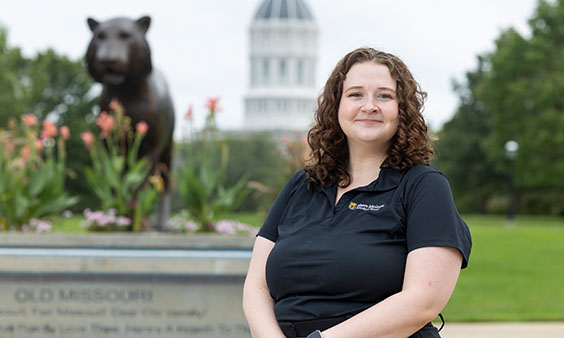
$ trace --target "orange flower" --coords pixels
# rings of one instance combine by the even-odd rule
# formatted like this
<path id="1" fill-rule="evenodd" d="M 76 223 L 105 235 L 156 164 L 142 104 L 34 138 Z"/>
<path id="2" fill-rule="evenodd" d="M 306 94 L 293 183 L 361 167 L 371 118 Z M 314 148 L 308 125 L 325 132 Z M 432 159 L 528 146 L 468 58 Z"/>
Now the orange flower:
<path id="1" fill-rule="evenodd" d="M 21 116 L 24 123 L 27 127 L 31 127 L 36 125 L 38 121 L 36 116 L 32 114 L 25 114 Z"/>
<path id="2" fill-rule="evenodd" d="M 113 98 L 110 103 L 109 105 L 110 109 L 115 111 L 116 110 L 120 108 L 121 106 L 120 102 L 117 99 Z"/>
<path id="3" fill-rule="evenodd" d="M 110 131 L 114 129 L 114 117 L 110 115 L 103 111 L 102 111 L 99 116 L 96 122 L 96 123 L 101 129 L 100 137 L 103 139 L 107 137 L 108 136 Z"/>
<path id="4" fill-rule="evenodd" d="M 24 146 L 21 150 L 21 155 L 23 159 L 27 161 L 29 159 L 31 152 L 29 147 L 28 146 Z"/>
<path id="5" fill-rule="evenodd" d="M 35 142 L 35 147 L 39 150 L 43 149 L 43 140 L 41 139 L 36 139 Z"/>
<path id="6" fill-rule="evenodd" d="M 64 140 L 68 140 L 70 137 L 70 130 L 68 126 L 61 126 L 59 132 L 60 130 L 60 134 L 63 139 Z"/>
<path id="7" fill-rule="evenodd" d="M 215 97 L 217 98 L 209 98 L 206 104 L 206 107 L 210 110 L 210 114 L 211 116 L 215 115 L 215 113 L 220 111 L 222 109 L 218 107 L 219 97 Z"/>
<path id="8" fill-rule="evenodd" d="M 149 128 L 147 123 L 143 121 L 136 123 L 136 131 L 141 135 L 145 135 L 146 133 Z"/>
<path id="9" fill-rule="evenodd" d="M 43 120 L 43 130 L 41 131 L 41 135 L 40 135 L 42 139 L 49 139 L 54 137 L 57 136 L 58 132 L 57 128 L 54 123 L 51 122 L 47 120 Z"/>
<path id="10" fill-rule="evenodd" d="M 0 132 L 0 147 L 3 145 L 8 155 L 11 155 L 15 150 L 15 145 L 10 135 L 2 134 Z"/>
<path id="11" fill-rule="evenodd" d="M 191 105 L 190 104 L 187 112 L 185 115 L 185 120 L 189 120 L 187 121 L 191 122 L 193 121 L 193 106 Z"/>
<path id="12" fill-rule="evenodd" d="M 94 142 L 94 135 L 90 132 L 84 132 L 80 135 L 87 149 L 90 149 L 92 146 Z"/>

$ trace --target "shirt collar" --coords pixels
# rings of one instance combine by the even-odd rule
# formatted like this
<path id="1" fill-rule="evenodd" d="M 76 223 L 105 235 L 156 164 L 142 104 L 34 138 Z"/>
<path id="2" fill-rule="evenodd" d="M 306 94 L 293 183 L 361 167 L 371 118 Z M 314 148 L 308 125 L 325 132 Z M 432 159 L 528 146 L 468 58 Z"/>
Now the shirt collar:
<path id="1" fill-rule="evenodd" d="M 393 189 L 398 186 L 402 176 L 401 173 L 390 167 L 383 167 L 380 171 L 378 178 L 366 186 L 357 188 L 357 190 L 362 191 L 385 191 Z"/>
<path id="2" fill-rule="evenodd" d="M 398 186 L 402 177 L 402 174 L 396 170 L 390 167 L 383 167 L 380 171 L 378 178 L 369 184 L 365 186 L 354 189 L 360 191 L 385 191 L 394 189 Z M 336 186 L 325 187 L 321 186 L 316 186 L 319 190 L 325 193 L 329 196 L 336 194 Z"/>

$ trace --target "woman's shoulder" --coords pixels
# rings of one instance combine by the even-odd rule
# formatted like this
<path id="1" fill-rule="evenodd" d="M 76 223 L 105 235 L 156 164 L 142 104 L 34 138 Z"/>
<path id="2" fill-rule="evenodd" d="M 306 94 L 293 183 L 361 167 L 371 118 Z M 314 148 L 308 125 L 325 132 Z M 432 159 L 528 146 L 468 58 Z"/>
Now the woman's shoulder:
<path id="1" fill-rule="evenodd" d="M 286 184 L 289 190 L 290 194 L 294 193 L 302 187 L 306 186 L 307 184 L 307 177 L 304 169 L 300 169 L 295 172 L 294 173 L 288 180 Z"/>
<path id="2" fill-rule="evenodd" d="M 443 181 L 448 182 L 444 174 L 438 169 L 430 165 L 421 164 L 417 164 L 404 173 L 402 178 L 402 182 L 407 185 L 416 185 L 423 180 Z"/>
<path id="3" fill-rule="evenodd" d="M 407 178 L 413 178 L 423 176 L 430 174 L 439 174 L 443 176 L 445 175 L 438 169 L 437 168 L 430 165 L 421 164 L 417 164 L 405 172 L 404 176 Z"/>
<path id="4" fill-rule="evenodd" d="M 303 168 L 298 170 L 290 177 L 291 178 L 287 181 L 293 184 L 294 186 L 298 184 L 304 183 L 307 181 L 307 177 L 304 169 Z"/>

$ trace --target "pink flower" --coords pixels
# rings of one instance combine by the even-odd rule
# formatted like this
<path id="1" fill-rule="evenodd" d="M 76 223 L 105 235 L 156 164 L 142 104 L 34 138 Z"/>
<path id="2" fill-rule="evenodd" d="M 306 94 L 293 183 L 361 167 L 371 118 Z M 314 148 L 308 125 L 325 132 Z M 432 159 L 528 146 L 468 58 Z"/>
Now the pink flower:
<path id="1" fill-rule="evenodd" d="M 109 105 L 110 109 L 115 111 L 116 110 L 120 108 L 121 106 L 120 102 L 117 99 L 113 98 L 110 103 Z"/>
<path id="2" fill-rule="evenodd" d="M 4 143 L 5 147 L 6 150 L 8 154 L 13 154 L 16 148 L 16 146 L 10 137 L 5 137 L 7 138 L 1 139 L 2 143 Z"/>
<path id="3" fill-rule="evenodd" d="M 30 148 L 27 146 L 23 146 L 21 150 L 21 155 L 24 160 L 28 160 L 30 156 L 31 152 L 30 153 Z"/>
<path id="4" fill-rule="evenodd" d="M 39 150 L 43 149 L 44 143 L 43 145 L 43 140 L 41 139 L 36 139 L 35 142 L 35 147 Z"/>
<path id="5" fill-rule="evenodd" d="M 24 123 L 27 127 L 31 127 L 36 125 L 38 121 L 36 116 L 32 114 L 25 114 L 21 116 Z"/>
<path id="6" fill-rule="evenodd" d="M 215 231 L 219 233 L 231 234 L 235 234 L 236 232 L 235 226 L 235 222 L 230 220 L 221 220 L 216 223 L 215 227 Z"/>
<path id="7" fill-rule="evenodd" d="M 193 221 L 186 221 L 184 225 L 185 228 L 189 231 L 196 231 L 200 228 L 200 224 Z"/>
<path id="8" fill-rule="evenodd" d="M 209 98 L 206 104 L 206 107 L 210 110 L 210 114 L 212 117 L 216 114 L 215 113 L 220 111 L 222 109 L 218 107 L 219 97 L 215 97 L 217 98 Z"/>
<path id="9" fill-rule="evenodd" d="M 149 128 L 147 123 L 143 121 L 136 123 L 136 131 L 141 135 L 145 135 L 146 133 Z"/>
<path id="10" fill-rule="evenodd" d="M 117 218 L 116 224 L 119 226 L 124 226 L 122 227 L 129 226 L 131 223 L 131 219 L 130 219 L 126 217 L 120 217 L 122 216 L 118 217 Z"/>
<path id="11" fill-rule="evenodd" d="M 43 120 L 43 130 L 41 131 L 41 135 L 40 135 L 42 139 L 49 139 L 54 137 L 57 136 L 58 132 L 57 127 L 51 122 L 47 120 Z"/>
<path id="12" fill-rule="evenodd" d="M 194 121 L 193 120 L 193 106 L 191 105 L 189 105 L 187 113 L 185 115 L 185 119 L 189 121 L 190 122 Z"/>
<path id="13" fill-rule="evenodd" d="M 92 133 L 90 132 L 84 132 L 82 133 L 81 134 L 81 138 L 83 141 L 87 149 L 90 149 L 92 146 L 94 142 L 94 137 Z"/>
<path id="14" fill-rule="evenodd" d="M 64 140 L 68 140 L 70 137 L 70 130 L 68 126 L 61 126 L 59 132 L 60 130 L 60 134 L 63 139 Z"/>
<path id="15" fill-rule="evenodd" d="M 114 129 L 114 120 L 113 116 L 110 115 L 103 111 L 102 111 L 99 116 L 96 122 L 96 123 L 101 129 L 100 137 L 103 139 L 107 137 L 108 136 L 110 131 Z"/>

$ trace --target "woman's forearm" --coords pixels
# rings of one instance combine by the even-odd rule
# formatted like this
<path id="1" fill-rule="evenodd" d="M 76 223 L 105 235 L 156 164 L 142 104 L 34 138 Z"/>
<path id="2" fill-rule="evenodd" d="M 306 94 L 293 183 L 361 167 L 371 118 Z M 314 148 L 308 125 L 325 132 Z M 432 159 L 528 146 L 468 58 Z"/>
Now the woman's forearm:
<path id="1" fill-rule="evenodd" d="M 274 314 L 274 303 L 267 290 L 261 287 L 254 285 L 249 285 L 246 282 L 243 297 L 243 310 L 247 319 L 253 337 L 257 338 L 268 337 L 277 337 L 284 338 L 284 334 L 282 332 Z"/>
<path id="2" fill-rule="evenodd" d="M 402 291 L 393 295 L 345 321 L 323 332 L 325 338 L 344 338 L 348 337 L 363 338 L 404 338 L 410 336 L 436 317 L 446 304 L 452 293 L 459 275 L 462 258 L 460 252 L 455 249 L 442 247 L 428 247 L 412 251 L 408 256 Z"/>
<path id="3" fill-rule="evenodd" d="M 419 298 L 406 292 L 400 292 L 375 305 L 340 324 L 323 332 L 324 338 L 339 338 L 343 337 L 368 338 L 405 338 L 410 336 L 434 318 L 432 312 L 419 305 L 421 302 Z"/>
<path id="4" fill-rule="evenodd" d="M 274 311 L 274 304 L 267 289 L 257 285 L 250 281 L 246 281 L 245 286 L 243 300 L 243 309 L 249 325 L 253 338 L 272 337 L 276 337 L 285 338 L 277 322 Z"/>
<path id="5" fill-rule="evenodd" d="M 274 302 L 270 294 L 265 277 L 265 268 L 267 258 L 274 245 L 273 242 L 258 236 L 255 242 L 247 276 L 245 281 L 243 299 L 243 309 L 246 316 L 253 338 L 285 338 L 279 326 L 275 316 L 274 307 Z"/>

